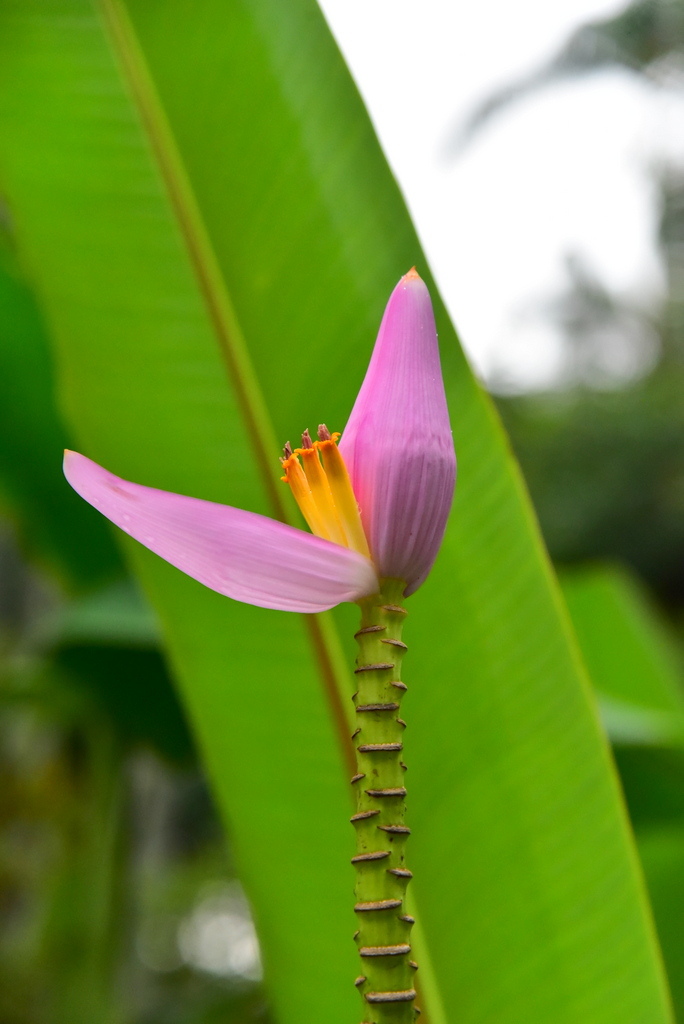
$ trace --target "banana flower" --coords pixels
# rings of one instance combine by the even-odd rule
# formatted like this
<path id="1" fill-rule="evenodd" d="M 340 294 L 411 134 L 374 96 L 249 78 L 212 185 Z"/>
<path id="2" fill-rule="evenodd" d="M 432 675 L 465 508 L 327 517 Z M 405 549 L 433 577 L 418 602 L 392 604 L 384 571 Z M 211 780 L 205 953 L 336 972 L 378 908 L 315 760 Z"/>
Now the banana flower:
<path id="1" fill-rule="evenodd" d="M 402 580 L 404 597 L 414 592 L 425 579 L 439 550 L 453 496 L 456 463 L 442 379 L 434 318 L 428 290 L 414 269 L 402 278 L 389 299 L 367 372 L 340 442 L 322 425 L 314 442 L 305 431 L 300 448 L 285 447 L 284 473 L 312 534 L 250 511 L 126 482 L 78 453 L 66 451 L 63 468 L 68 482 L 82 497 L 129 535 L 202 584 L 233 599 L 268 608 L 308 613 L 326 610 L 344 601 L 359 601 L 380 591 L 382 579 Z"/>

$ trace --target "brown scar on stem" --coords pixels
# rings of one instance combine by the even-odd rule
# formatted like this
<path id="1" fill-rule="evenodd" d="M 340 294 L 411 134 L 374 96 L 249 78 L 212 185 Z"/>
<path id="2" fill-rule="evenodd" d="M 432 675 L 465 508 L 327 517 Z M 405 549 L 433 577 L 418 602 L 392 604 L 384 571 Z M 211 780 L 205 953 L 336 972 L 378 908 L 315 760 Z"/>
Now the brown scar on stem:
<path id="1" fill-rule="evenodd" d="M 398 724 L 404 728 L 406 728 L 406 722 L 401 718 L 397 717 L 395 720 Z"/>
<path id="2" fill-rule="evenodd" d="M 368 796 L 375 797 L 387 798 L 398 797 L 405 797 L 407 794 L 407 790 L 403 787 L 394 787 L 396 788 L 376 789 L 370 789 L 365 791 Z"/>
<path id="3" fill-rule="evenodd" d="M 408 650 L 407 645 L 401 641 L 396 639 L 384 638 L 379 642 L 399 648 L 405 651 Z"/>
<path id="4" fill-rule="evenodd" d="M 409 966 L 414 970 L 418 970 L 419 966 L 417 962 L 413 960 L 409 960 Z"/>
<path id="5" fill-rule="evenodd" d="M 397 752 L 403 750 L 403 744 L 399 742 L 394 743 L 362 744 L 357 747 L 358 752 L 368 753 L 377 752 Z"/>
<path id="6" fill-rule="evenodd" d="M 416 997 L 416 993 L 415 989 L 390 992 L 374 992 L 366 993 L 365 998 L 370 1003 L 412 1002 Z"/>
<path id="7" fill-rule="evenodd" d="M 358 976 L 354 982 L 355 987 L 359 987 L 363 985 L 367 979 L 366 980 L 366 976 Z"/>
<path id="8" fill-rule="evenodd" d="M 359 629 L 354 635 L 355 639 L 356 638 L 362 635 L 376 632 L 385 631 L 387 627 L 383 625 L 372 625 Z"/>
<path id="9" fill-rule="evenodd" d="M 411 925 L 415 924 L 415 918 L 408 914 L 399 917 L 398 919 L 407 923 Z"/>
<path id="10" fill-rule="evenodd" d="M 378 825 L 377 828 L 387 833 L 394 834 L 398 834 L 411 835 L 411 830 L 409 827 L 400 825 Z"/>
<path id="11" fill-rule="evenodd" d="M 405 692 L 408 688 L 406 684 L 400 681 L 391 681 L 390 685 L 400 690 Z"/>
<path id="12" fill-rule="evenodd" d="M 366 777 L 364 773 L 358 773 L 352 777 L 350 781 L 352 785 L 353 784 L 357 782 Z"/>
<path id="13" fill-rule="evenodd" d="M 350 860 L 352 864 L 382 860 L 390 856 L 390 851 L 374 851 L 368 853 L 358 854 Z"/>
<path id="14" fill-rule="evenodd" d="M 351 735 L 352 740 L 362 732 L 361 727 L 358 727 Z"/>
<path id="15" fill-rule="evenodd" d="M 357 713 L 381 711 L 391 711 L 398 710 L 400 705 L 395 702 L 389 702 L 385 703 L 380 703 L 360 705 L 355 708 Z"/>
<path id="16" fill-rule="evenodd" d="M 371 671 L 392 670 L 395 668 L 394 663 L 376 663 L 358 667 L 354 670 L 354 674 L 358 674 Z"/>
<path id="17" fill-rule="evenodd" d="M 408 766 L 402 761 L 400 761 L 400 766 L 404 772 L 408 770 Z"/>
<path id="18" fill-rule="evenodd" d="M 363 957 L 371 957 L 398 956 L 406 954 L 412 950 L 410 944 L 399 944 L 397 945 L 378 946 L 368 947 L 361 947 L 358 954 Z"/>
<path id="19" fill-rule="evenodd" d="M 375 809 L 356 813 L 350 818 L 350 822 L 354 823 L 363 820 L 379 815 L 380 813 L 379 809 Z"/>
<path id="20" fill-rule="evenodd" d="M 390 910 L 398 908 L 402 903 L 402 899 L 387 899 L 383 900 L 357 903 L 354 907 L 354 912 L 366 912 Z"/>
<path id="21" fill-rule="evenodd" d="M 413 873 L 407 869 L 395 868 L 393 869 L 387 869 L 389 873 L 396 877 L 400 878 L 413 879 Z"/>
<path id="22" fill-rule="evenodd" d="M 408 610 L 403 607 L 391 604 L 390 604 L 380 606 L 382 610 L 386 611 L 390 613 L 397 614 L 404 616 L 408 614 Z"/>

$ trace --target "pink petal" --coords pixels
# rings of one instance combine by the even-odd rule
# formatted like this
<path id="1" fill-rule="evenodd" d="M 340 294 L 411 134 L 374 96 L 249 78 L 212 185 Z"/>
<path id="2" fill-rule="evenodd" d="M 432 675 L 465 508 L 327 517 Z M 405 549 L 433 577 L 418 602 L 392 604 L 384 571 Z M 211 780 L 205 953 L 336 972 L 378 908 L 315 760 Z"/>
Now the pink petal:
<path id="1" fill-rule="evenodd" d="M 377 592 L 378 581 L 370 561 L 358 553 L 263 516 L 227 506 L 142 486 L 120 479 L 87 458 L 73 452 L 65 452 L 64 469 L 67 480 L 76 491 L 117 526 L 182 571 L 217 592 L 257 606 L 297 612 L 316 612 Z"/>
<path id="2" fill-rule="evenodd" d="M 443 384 L 434 316 L 427 287 L 414 270 L 405 276 L 395 288 L 388 302 L 368 370 L 339 445 L 349 469 L 372 556 L 380 577 L 395 577 L 407 582 L 406 595 L 415 591 L 429 573 L 442 540 L 454 492 L 456 461 Z"/>

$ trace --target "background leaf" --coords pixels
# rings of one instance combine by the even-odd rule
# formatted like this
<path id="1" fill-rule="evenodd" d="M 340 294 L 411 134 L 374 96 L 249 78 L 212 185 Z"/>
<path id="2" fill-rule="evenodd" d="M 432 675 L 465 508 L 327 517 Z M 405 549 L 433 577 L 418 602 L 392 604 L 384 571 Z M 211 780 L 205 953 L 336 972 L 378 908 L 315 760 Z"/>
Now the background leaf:
<path id="1" fill-rule="evenodd" d="M 680 746 L 684 738 L 684 697 L 681 684 L 681 669 L 675 645 L 636 578 L 621 566 L 591 565 L 561 572 L 560 578 L 564 595 L 590 676 L 598 691 L 603 720 L 613 742 Z"/>

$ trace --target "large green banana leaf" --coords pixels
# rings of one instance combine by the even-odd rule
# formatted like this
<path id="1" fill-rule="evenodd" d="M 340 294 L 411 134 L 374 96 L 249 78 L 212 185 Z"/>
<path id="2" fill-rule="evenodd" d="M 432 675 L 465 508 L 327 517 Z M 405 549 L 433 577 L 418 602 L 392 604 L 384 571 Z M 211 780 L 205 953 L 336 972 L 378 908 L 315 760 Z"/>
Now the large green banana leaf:
<path id="1" fill-rule="evenodd" d="M 414 263 L 430 279 L 417 239 L 349 75 L 312 0 L 0 0 L 0 179 L 26 270 L 32 278 L 54 339 L 63 409 L 83 451 L 126 478 L 274 514 L 285 505 L 277 479 L 277 445 L 308 426 L 342 427 L 362 378 L 384 303 L 395 281 Z M 474 381 L 434 290 L 460 468 L 460 490 L 438 568 L 411 604 L 407 750 L 422 1006 L 431 1024 L 658 1024 L 671 1019 L 664 978 L 634 849 L 610 757 L 521 480 L 492 409 Z M 282 1024 L 309 1019 L 335 1024 L 359 1019 L 351 898 L 347 715 L 349 645 L 350 611 L 311 620 L 240 606 L 209 592 L 130 542 L 125 549 L 160 617 L 170 657 L 231 834 L 257 921 L 274 1009 Z"/>

